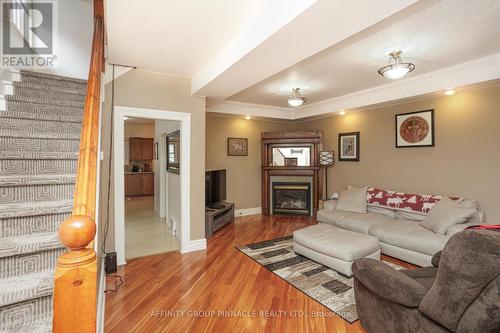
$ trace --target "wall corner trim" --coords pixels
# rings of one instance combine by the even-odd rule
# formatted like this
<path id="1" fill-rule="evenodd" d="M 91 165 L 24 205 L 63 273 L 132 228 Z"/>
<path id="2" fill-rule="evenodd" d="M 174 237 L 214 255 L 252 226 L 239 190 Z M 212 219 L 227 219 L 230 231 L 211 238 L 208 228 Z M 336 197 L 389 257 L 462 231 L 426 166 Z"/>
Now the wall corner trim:
<path id="1" fill-rule="evenodd" d="M 206 250 L 207 246 L 207 242 L 205 238 L 201 239 L 193 240 L 190 240 L 187 249 L 179 251 L 183 254 L 197 251 Z"/>
<path id="2" fill-rule="evenodd" d="M 255 208 L 251 208 L 239 209 L 235 211 L 235 217 L 247 216 L 252 215 L 257 215 L 262 213 L 262 208 L 260 207 L 253 207 Z"/>

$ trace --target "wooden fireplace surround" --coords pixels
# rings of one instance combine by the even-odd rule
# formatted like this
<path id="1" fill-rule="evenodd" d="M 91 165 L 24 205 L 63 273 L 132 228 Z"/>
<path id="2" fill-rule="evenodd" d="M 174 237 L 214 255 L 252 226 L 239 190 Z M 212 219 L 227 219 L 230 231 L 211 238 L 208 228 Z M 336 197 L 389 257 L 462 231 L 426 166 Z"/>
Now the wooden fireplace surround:
<path id="1" fill-rule="evenodd" d="M 278 131 L 276 132 L 265 132 L 261 133 L 261 157 L 262 165 L 261 178 L 262 184 L 261 188 L 262 208 L 262 215 L 268 215 L 271 213 L 270 204 L 270 180 L 271 176 L 305 176 L 312 177 L 312 208 L 313 216 L 315 216 L 319 206 L 319 199 L 322 192 L 322 174 L 320 171 L 319 158 L 319 153 L 322 149 L 322 141 L 323 135 L 322 131 Z M 300 146 L 311 147 L 311 166 L 272 166 L 272 147 L 286 147 L 288 146 Z"/>

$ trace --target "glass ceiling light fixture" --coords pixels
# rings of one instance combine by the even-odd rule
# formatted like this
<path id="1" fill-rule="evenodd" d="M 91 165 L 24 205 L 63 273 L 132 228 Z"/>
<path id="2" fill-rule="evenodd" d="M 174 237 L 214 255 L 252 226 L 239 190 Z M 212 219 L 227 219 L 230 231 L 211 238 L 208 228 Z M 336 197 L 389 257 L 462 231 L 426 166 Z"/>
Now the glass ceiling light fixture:
<path id="1" fill-rule="evenodd" d="M 392 80 L 398 79 L 403 77 L 415 69 L 415 65 L 412 63 L 403 63 L 401 57 L 402 51 L 394 51 L 389 54 L 390 58 L 389 65 L 383 67 L 378 70 L 378 73 L 383 76 Z"/>
<path id="2" fill-rule="evenodd" d="M 292 91 L 291 96 L 286 99 L 286 100 L 290 106 L 295 107 L 297 107 L 303 104 L 307 101 L 307 98 L 301 96 L 300 89 L 301 88 L 293 88 Z"/>

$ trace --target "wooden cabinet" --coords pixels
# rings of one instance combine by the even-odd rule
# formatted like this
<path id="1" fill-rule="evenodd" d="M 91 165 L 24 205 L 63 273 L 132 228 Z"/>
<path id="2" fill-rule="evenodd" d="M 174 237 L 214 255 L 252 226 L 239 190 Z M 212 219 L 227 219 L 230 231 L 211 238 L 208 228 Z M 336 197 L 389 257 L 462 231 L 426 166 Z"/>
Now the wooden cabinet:
<path id="1" fill-rule="evenodd" d="M 143 195 L 154 195 L 154 174 L 152 173 L 147 173 L 149 174 L 144 174 L 142 175 L 143 177 L 142 189 Z"/>
<path id="2" fill-rule="evenodd" d="M 129 160 L 142 160 L 142 138 L 130 138 L 129 141 Z"/>
<path id="3" fill-rule="evenodd" d="M 127 196 L 131 196 L 142 195 L 142 185 L 143 181 L 142 178 L 143 178 L 141 174 L 127 174 L 125 178 L 126 180 L 126 194 Z"/>
<path id="4" fill-rule="evenodd" d="M 125 195 L 128 196 L 154 195 L 154 173 L 134 173 L 130 174 L 125 174 Z"/>
<path id="5" fill-rule="evenodd" d="M 154 139 L 150 138 L 129 138 L 129 160 L 153 160 L 154 156 L 153 149 Z"/>
<path id="6" fill-rule="evenodd" d="M 154 139 L 150 138 L 143 138 L 142 141 L 142 159 L 145 160 L 153 160 L 154 158 L 153 149 Z"/>

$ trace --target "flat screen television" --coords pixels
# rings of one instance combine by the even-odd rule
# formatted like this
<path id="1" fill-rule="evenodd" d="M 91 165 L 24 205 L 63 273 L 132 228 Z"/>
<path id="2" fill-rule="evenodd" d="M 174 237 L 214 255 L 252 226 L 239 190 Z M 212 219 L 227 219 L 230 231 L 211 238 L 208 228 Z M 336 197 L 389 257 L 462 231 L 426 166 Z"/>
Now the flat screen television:
<path id="1" fill-rule="evenodd" d="M 226 169 L 222 170 L 207 171 L 205 178 L 205 201 L 207 207 L 213 206 L 225 200 L 226 200 Z"/>

